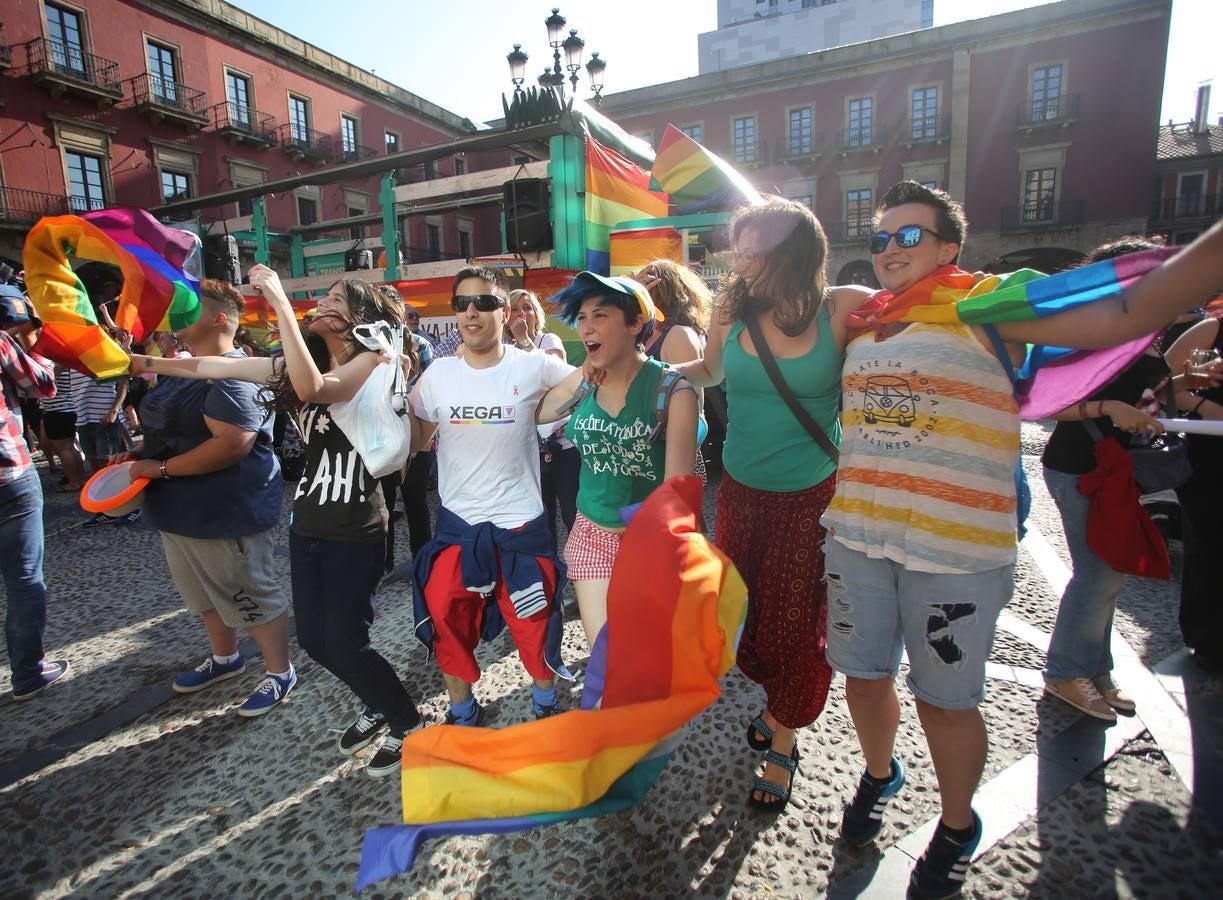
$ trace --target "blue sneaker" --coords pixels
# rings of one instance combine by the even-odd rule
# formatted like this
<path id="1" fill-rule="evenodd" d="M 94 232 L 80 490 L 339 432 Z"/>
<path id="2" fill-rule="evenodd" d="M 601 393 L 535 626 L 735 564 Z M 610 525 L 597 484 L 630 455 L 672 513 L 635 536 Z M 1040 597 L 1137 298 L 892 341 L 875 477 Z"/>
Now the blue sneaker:
<path id="1" fill-rule="evenodd" d="M 129 513 L 113 519 L 113 524 L 117 527 L 122 527 L 134 524 L 141 519 L 142 513 L 142 509 L 137 509 Z"/>
<path id="2" fill-rule="evenodd" d="M 22 702 L 32 699 L 48 687 L 66 675 L 70 667 L 69 661 L 65 659 L 52 661 L 43 660 L 40 664 L 40 671 L 37 682 L 19 690 L 14 689 L 13 698 L 14 702 Z"/>
<path id="3" fill-rule="evenodd" d="M 82 523 L 82 528 L 93 528 L 114 523 L 116 520 L 100 512 L 95 514 L 89 519 Z"/>
<path id="4" fill-rule="evenodd" d="M 892 776 L 887 782 L 880 782 L 868 776 L 864 767 L 854 799 L 843 814 L 841 834 L 845 841 L 853 846 L 862 846 L 873 841 L 882 829 L 882 815 L 889 799 L 897 794 L 905 782 L 904 768 L 894 755 L 891 760 Z"/>
<path id="5" fill-rule="evenodd" d="M 209 655 L 204 662 L 191 671 L 179 675 L 174 681 L 172 686 L 175 693 L 186 694 L 201 691 L 221 681 L 236 677 L 244 672 L 246 665 L 245 659 L 240 656 L 235 662 L 227 664 L 218 663 L 213 656 Z"/>
<path id="6" fill-rule="evenodd" d="M 973 834 L 966 842 L 958 840 L 948 833 L 945 825 L 940 821 L 928 847 L 916 863 L 911 875 L 906 896 L 910 900 L 941 900 L 955 896 L 961 891 L 971 862 L 982 835 L 983 828 L 980 816 L 972 810 Z"/>
<path id="7" fill-rule="evenodd" d="M 296 670 L 291 666 L 289 676 L 283 679 L 269 673 L 247 700 L 237 711 L 240 717 L 257 717 L 265 714 L 284 701 L 297 682 Z"/>

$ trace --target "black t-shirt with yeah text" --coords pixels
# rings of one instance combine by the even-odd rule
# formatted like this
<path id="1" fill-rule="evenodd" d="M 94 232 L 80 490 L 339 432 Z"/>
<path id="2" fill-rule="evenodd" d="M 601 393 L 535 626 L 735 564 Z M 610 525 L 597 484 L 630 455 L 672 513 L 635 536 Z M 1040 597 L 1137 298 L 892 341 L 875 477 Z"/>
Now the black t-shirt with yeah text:
<path id="1" fill-rule="evenodd" d="M 384 540 L 388 523 L 388 513 L 379 481 L 370 475 L 358 453 L 331 417 L 327 405 L 309 403 L 298 412 L 297 420 L 306 448 L 305 468 L 294 497 L 292 528 L 300 536 L 349 543 L 379 542 Z"/>

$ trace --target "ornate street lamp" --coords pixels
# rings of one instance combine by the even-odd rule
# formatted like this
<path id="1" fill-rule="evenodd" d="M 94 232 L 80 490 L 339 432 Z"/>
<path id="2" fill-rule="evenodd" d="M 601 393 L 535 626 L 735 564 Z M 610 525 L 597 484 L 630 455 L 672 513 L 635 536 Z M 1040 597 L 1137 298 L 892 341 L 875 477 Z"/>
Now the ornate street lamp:
<path id="1" fill-rule="evenodd" d="M 574 94 L 576 95 L 578 79 L 577 73 L 581 66 L 582 53 L 585 42 L 579 37 L 576 29 L 572 29 L 562 45 L 565 52 L 565 66 L 570 74 L 570 80 Z"/>
<path id="2" fill-rule="evenodd" d="M 606 61 L 602 59 L 597 51 L 592 53 L 590 60 L 586 64 L 586 69 L 596 105 L 601 104 L 601 94 L 603 87 L 603 76 L 606 65 Z"/>
<path id="3" fill-rule="evenodd" d="M 568 36 L 563 37 L 567 20 L 559 12 L 559 8 L 553 8 L 549 17 L 545 20 L 548 36 L 548 43 L 553 51 L 553 65 L 538 76 L 537 82 L 540 87 L 553 89 L 563 97 L 567 69 L 573 93 L 577 94 L 578 72 L 582 67 L 582 58 L 585 42 L 578 34 L 576 29 L 570 29 Z M 514 44 L 514 49 L 507 57 L 516 94 L 520 91 L 525 77 L 525 67 L 528 57 L 519 44 Z M 600 98 L 603 85 L 602 76 L 607 63 L 595 53 L 585 67 L 589 76 L 596 101 Z M 562 50 L 564 54 L 564 63 L 562 68 Z"/>
<path id="4" fill-rule="evenodd" d="M 511 72 L 511 79 L 514 85 L 515 93 L 519 93 L 522 85 L 525 79 L 525 67 L 529 58 L 527 53 L 523 52 L 520 44 L 514 43 L 512 52 L 507 55 L 507 61 L 509 64 Z"/>

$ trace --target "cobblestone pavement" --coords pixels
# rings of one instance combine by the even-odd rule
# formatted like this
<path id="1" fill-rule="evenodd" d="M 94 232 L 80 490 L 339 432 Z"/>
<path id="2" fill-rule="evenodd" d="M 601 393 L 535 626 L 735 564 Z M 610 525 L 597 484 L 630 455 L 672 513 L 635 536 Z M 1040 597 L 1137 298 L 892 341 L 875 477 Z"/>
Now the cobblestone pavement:
<path id="1" fill-rule="evenodd" d="M 339 756 L 334 739 L 357 709 L 345 687 L 294 648 L 301 681 L 286 706 L 259 720 L 241 720 L 233 710 L 260 679 L 260 668 L 200 694 L 176 698 L 168 682 L 208 652 L 201 626 L 181 606 L 167 572 L 158 535 L 138 528 L 79 528 L 86 517 L 71 497 L 47 493 L 48 652 L 72 658 L 72 674 L 33 703 L 0 705 L 0 897 L 317 897 L 352 895 L 363 832 L 399 820 L 396 780 L 368 778 L 362 770 L 366 750 L 354 760 Z M 1223 743 L 1223 684 L 1187 667 L 1176 628 L 1176 585 L 1131 580 L 1117 614 L 1118 681 L 1138 695 L 1139 715 L 1108 728 L 1041 694 L 1039 673 L 1067 559 L 1056 514 L 1040 480 L 1038 458 L 1027 457 L 1037 501 L 1017 572 L 1017 591 L 995 645 L 984 712 L 991 734 L 990 757 L 978 802 L 987 833 L 964 893 L 971 897 L 1206 897 L 1223 881 L 1219 773 Z M 744 801 L 759 757 L 742 742 L 745 723 L 762 705 L 762 694 L 736 671 L 725 679 L 723 697 L 701 715 L 643 806 L 617 815 L 510 835 L 442 840 L 426 845 L 413 872 L 368 891 L 367 896 L 614 897 L 901 896 L 911 861 L 922 850 L 939 807 L 934 777 L 907 690 L 898 747 L 911 779 L 889 808 L 878 844 L 855 852 L 836 841 L 839 820 L 862 765 L 838 678 L 821 719 L 799 734 L 804 755 L 792 806 L 774 821 L 750 813 Z M 382 589 L 374 640 L 435 721 L 445 712 L 441 678 L 411 635 L 410 598 L 403 582 Z M 507 638 L 479 651 L 486 674 L 475 690 L 496 726 L 524 720 L 529 714 L 528 681 Z M 580 664 L 586 654 L 577 620 L 566 623 L 565 658 Z M 1025 451 L 1038 454 L 1045 430 L 1035 425 L 1025 429 Z M 278 564 L 287 586 L 286 525 L 282 524 Z M 0 682 L 8 683 L 7 659 L 0 656 Z M 400 559 L 407 557 L 406 535 L 399 535 Z"/>

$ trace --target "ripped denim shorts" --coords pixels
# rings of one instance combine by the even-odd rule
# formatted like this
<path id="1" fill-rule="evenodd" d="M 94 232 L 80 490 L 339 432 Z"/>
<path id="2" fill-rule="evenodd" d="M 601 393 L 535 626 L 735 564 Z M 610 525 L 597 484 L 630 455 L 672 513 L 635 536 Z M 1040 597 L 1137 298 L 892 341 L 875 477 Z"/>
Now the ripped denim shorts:
<path id="1" fill-rule="evenodd" d="M 827 661 L 833 669 L 847 676 L 871 680 L 896 676 L 906 647 L 909 659 L 908 687 L 917 698 L 943 709 L 969 709 L 984 699 L 985 671 L 999 614 L 1013 596 L 1014 565 L 971 574 L 944 574 L 910 571 L 892 560 L 872 558 L 829 537 L 824 546 L 827 590 Z"/>

